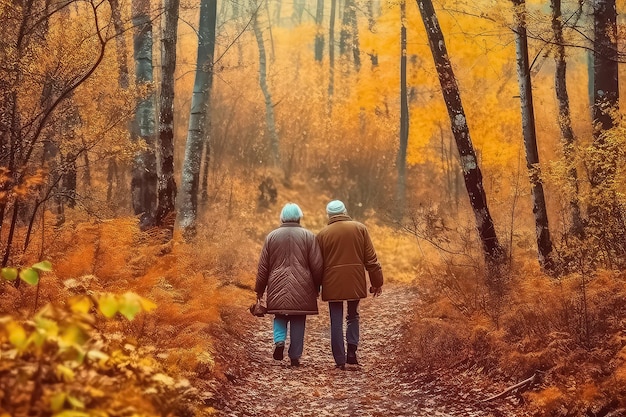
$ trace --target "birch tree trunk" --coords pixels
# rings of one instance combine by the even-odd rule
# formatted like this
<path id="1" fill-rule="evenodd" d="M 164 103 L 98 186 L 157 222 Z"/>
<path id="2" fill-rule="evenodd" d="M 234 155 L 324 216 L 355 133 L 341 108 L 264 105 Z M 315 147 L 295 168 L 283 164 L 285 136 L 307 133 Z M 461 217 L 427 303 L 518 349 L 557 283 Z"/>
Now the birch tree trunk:
<path id="1" fill-rule="evenodd" d="M 552 27 L 555 44 L 555 90 L 558 106 L 558 123 L 560 128 L 563 151 L 565 163 L 567 167 L 567 180 L 573 193 L 569 197 L 569 201 L 571 220 L 572 224 L 570 229 L 572 234 L 578 238 L 582 238 L 583 232 L 583 225 L 580 208 L 578 195 L 579 191 L 578 184 L 578 178 L 575 160 L 575 138 L 571 123 L 570 107 L 566 79 L 566 66 L 561 7 L 561 0 L 551 0 L 552 16 Z"/>
<path id="2" fill-rule="evenodd" d="M 160 227 L 165 227 L 170 233 L 170 238 L 174 228 L 175 214 L 176 184 L 174 177 L 174 112 L 176 53 L 177 39 L 177 32 L 180 0 L 163 0 L 164 24 L 162 36 L 161 56 L 162 70 L 160 94 L 159 117 L 159 131 L 156 148 L 157 158 L 157 173 L 158 177 L 157 192 L 156 225 Z"/>
<path id="3" fill-rule="evenodd" d="M 462 103 L 458 86 L 449 58 L 443 35 L 431 0 L 416 0 L 424 23 L 439 80 L 451 123 L 453 134 L 459 154 L 465 184 L 472 209 L 474 213 L 478 232 L 487 266 L 493 273 L 503 261 L 503 252 L 498 240 L 492 218 L 489 211 L 485 192 L 483 186 L 481 173 L 471 139 Z"/>
<path id="4" fill-rule="evenodd" d="M 276 129 L 274 112 L 272 99 L 267 82 L 267 62 L 262 29 L 259 23 L 259 10 L 253 15 L 253 28 L 259 51 L 259 83 L 265 99 L 266 117 L 266 127 L 268 131 L 270 140 L 270 150 L 271 164 L 278 167 L 280 160 L 280 155 L 279 138 Z"/>
<path id="5" fill-rule="evenodd" d="M 321 63 L 323 59 L 324 41 L 323 24 L 324 0 L 317 0 L 316 19 L 316 24 L 315 47 L 315 60 Z"/>
<path id="6" fill-rule="evenodd" d="M 131 194 L 133 210 L 136 215 L 140 215 L 140 226 L 143 230 L 154 225 L 156 202 L 157 197 L 156 192 L 157 183 L 154 130 L 155 120 L 154 94 L 150 94 L 138 104 L 135 117 L 134 137 L 145 141 L 147 148 L 136 155 L 133 162 L 131 185 Z M 153 42 L 152 25 L 150 17 L 150 0 L 133 0 L 132 4 L 133 10 L 132 22 L 135 29 L 134 38 L 134 53 L 136 84 L 141 85 L 153 82 L 153 73 L 152 52 Z"/>
<path id="7" fill-rule="evenodd" d="M 198 33 L 198 43 L 197 64 L 191 105 L 188 134 L 186 143 L 181 180 L 181 201 L 179 209 L 179 224 L 186 237 L 193 237 L 196 232 L 197 222 L 199 177 L 203 143 L 206 136 L 206 124 L 209 108 L 213 71 L 213 64 L 215 44 L 216 17 L 217 9 L 215 0 L 201 0 L 200 7 L 200 15 Z"/>
<path id="8" fill-rule="evenodd" d="M 400 131 L 398 155 L 397 159 L 398 177 L 397 189 L 398 211 L 397 216 L 400 220 L 405 204 L 406 180 L 406 159 L 408 143 L 409 127 L 410 123 L 409 118 L 407 87 L 407 43 L 406 20 L 406 0 L 400 0 L 401 22 L 401 36 L 400 81 L 400 102 L 401 106 L 400 119 Z"/>
<path id="9" fill-rule="evenodd" d="M 522 126 L 528 173 L 531 185 L 531 191 L 535 221 L 536 238 L 538 250 L 539 265 L 549 271 L 555 269 L 551 257 L 552 249 L 545 198 L 542 182 L 537 145 L 533 101 L 531 79 L 528 55 L 528 47 L 525 18 L 526 12 L 524 0 L 513 0 L 514 8 L 514 29 L 516 41 L 516 60 L 522 119 Z"/>

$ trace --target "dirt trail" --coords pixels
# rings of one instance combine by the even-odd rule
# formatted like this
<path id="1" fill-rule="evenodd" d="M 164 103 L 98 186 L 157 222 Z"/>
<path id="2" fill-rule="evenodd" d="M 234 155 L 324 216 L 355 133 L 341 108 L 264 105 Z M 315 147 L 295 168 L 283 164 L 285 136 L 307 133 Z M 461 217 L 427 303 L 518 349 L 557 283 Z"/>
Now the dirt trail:
<path id="1" fill-rule="evenodd" d="M 361 366 L 353 366 L 343 371 L 335 369 L 330 347 L 330 333 L 327 303 L 320 302 L 320 315 L 308 317 L 306 325 L 305 348 L 300 367 L 290 367 L 288 357 L 279 362 L 272 359 L 272 316 L 246 318 L 244 335 L 248 357 L 236 378 L 221 387 L 219 413 L 224 416 L 386 416 L 469 416 L 473 417 L 511 415 L 511 410 L 504 411 L 472 405 L 470 399 L 484 397 L 483 393 L 467 392 L 466 381 L 437 381 L 422 375 L 412 375 L 402 371 L 396 350 L 401 337 L 399 329 L 404 321 L 409 317 L 417 296 L 410 288 L 396 285 L 386 285 L 382 297 L 363 299 L 360 304 L 361 338 L 358 354 Z"/>

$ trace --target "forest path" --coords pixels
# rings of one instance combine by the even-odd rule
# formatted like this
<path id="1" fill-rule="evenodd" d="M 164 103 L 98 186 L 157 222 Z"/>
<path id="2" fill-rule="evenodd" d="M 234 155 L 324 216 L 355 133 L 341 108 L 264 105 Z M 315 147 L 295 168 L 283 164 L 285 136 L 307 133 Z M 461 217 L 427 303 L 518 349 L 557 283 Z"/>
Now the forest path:
<path id="1" fill-rule="evenodd" d="M 467 387 L 467 377 L 459 376 L 453 380 L 439 381 L 435 378 L 403 372 L 401 361 L 401 344 L 403 323 L 409 319 L 417 298 L 415 291 L 407 286 L 385 285 L 382 297 L 363 299 L 360 304 L 361 336 L 358 355 L 361 366 L 350 366 L 344 371 L 335 368 L 330 348 L 330 327 L 327 303 L 319 301 L 320 315 L 307 317 L 304 352 L 300 367 L 291 367 L 286 352 L 284 361 L 273 361 L 272 314 L 261 318 L 248 317 L 244 319 L 242 337 L 247 357 L 232 381 L 223 385 L 220 391 L 219 416 L 291 416 L 295 417 L 316 416 L 469 416 L 473 417 L 511 415 L 510 411 L 503 413 L 490 406 L 488 410 L 472 404 L 473 400 L 485 397 L 475 388 Z"/>

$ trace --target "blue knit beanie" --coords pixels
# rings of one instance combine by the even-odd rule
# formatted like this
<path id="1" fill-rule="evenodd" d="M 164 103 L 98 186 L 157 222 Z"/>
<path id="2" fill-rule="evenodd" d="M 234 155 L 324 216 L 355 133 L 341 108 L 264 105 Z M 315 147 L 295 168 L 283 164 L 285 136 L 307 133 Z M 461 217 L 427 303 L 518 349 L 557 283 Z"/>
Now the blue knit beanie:
<path id="1" fill-rule="evenodd" d="M 280 220 L 282 223 L 289 222 L 298 222 L 303 216 L 303 212 L 297 204 L 293 203 L 287 203 L 283 208 L 280 215 Z"/>
<path id="2" fill-rule="evenodd" d="M 343 214 L 346 214 L 347 212 L 346 208 L 343 202 L 339 200 L 334 200 L 327 204 L 326 210 L 328 215 L 331 216 Z"/>

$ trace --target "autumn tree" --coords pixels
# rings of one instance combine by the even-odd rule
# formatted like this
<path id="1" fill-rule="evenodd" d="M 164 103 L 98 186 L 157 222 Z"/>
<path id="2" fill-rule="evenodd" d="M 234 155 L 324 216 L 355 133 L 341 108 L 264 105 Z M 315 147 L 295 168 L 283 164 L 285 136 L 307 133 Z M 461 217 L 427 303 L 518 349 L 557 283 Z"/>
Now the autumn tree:
<path id="1" fill-rule="evenodd" d="M 182 171 L 179 216 L 179 224 L 184 233 L 192 237 L 196 232 L 198 208 L 198 196 L 200 169 L 203 144 L 207 139 L 207 124 L 213 76 L 213 63 L 215 47 L 215 37 L 217 14 L 216 2 L 211 0 L 201 0 L 198 33 L 198 40 L 197 59 L 189 121 L 189 125 Z"/>
<path id="2" fill-rule="evenodd" d="M 406 158 L 410 123 L 409 118 L 407 84 L 407 42 L 406 19 L 406 0 L 400 0 L 400 7 L 401 13 L 400 15 L 401 25 L 400 36 L 400 47 L 401 51 L 400 58 L 400 120 L 399 143 L 397 162 L 398 177 L 397 186 L 397 198 L 399 207 L 403 209 L 406 189 Z"/>
<path id="3" fill-rule="evenodd" d="M 10 260 L 19 223 L 27 221 L 29 225 L 22 240 L 22 249 L 26 250 L 36 214 L 41 212 L 63 178 L 71 178 L 65 175 L 75 162 L 89 150 L 95 150 L 104 140 L 103 130 L 113 130 L 124 119 L 124 108 L 120 105 L 117 115 L 110 114 L 106 108 L 111 101 L 106 93 L 99 102 L 72 93 L 87 85 L 100 93 L 100 89 L 89 83 L 104 60 L 107 43 L 114 37 L 113 29 L 104 24 L 108 3 L 96 2 L 49 2 L 34 0 L 26 0 L 15 4 L 0 3 L 0 12 L 4 23 L 0 29 L 2 41 L 0 48 L 0 93 L 2 97 L 0 105 L 0 227 L 3 247 L 2 266 L 6 266 Z M 85 113 L 90 107 L 101 109 L 102 113 L 97 120 Z M 61 109 L 72 110 L 70 119 L 65 119 Z M 63 152 L 51 152 L 49 144 Z M 47 183 L 44 179 L 47 174 L 53 180 Z M 72 13 L 63 13 L 68 7 L 72 7 Z M 52 28 L 61 30 L 48 30 L 48 24 Z M 92 131 L 86 128 L 91 123 Z"/>
<path id="4" fill-rule="evenodd" d="M 542 183 L 536 133 L 530 67 L 528 56 L 528 42 L 526 32 L 526 12 L 524 0 L 513 0 L 514 6 L 514 30 L 516 41 L 516 61 L 522 118 L 522 129 L 526 154 L 527 168 L 531 186 L 531 192 L 533 203 L 533 212 L 535 219 L 535 227 L 539 262 L 542 268 L 551 271 L 554 267 L 551 257 L 552 245 L 549 229 L 545 197 Z"/>
<path id="5" fill-rule="evenodd" d="M 569 196 L 569 204 L 571 216 L 571 231 L 574 236 L 581 238 L 583 230 L 583 224 L 578 194 L 579 194 L 578 177 L 575 160 L 575 137 L 572 124 L 569 97 L 567 86 L 566 74 L 567 68 L 565 50 L 565 43 L 563 31 L 564 27 L 561 9 L 561 0 L 551 0 L 552 17 L 551 24 L 554 41 L 555 79 L 555 90 L 558 106 L 558 124 L 560 129 L 564 160 L 567 167 L 567 181 L 570 186 L 571 192 Z"/>
<path id="6" fill-rule="evenodd" d="M 488 208 L 486 195 L 482 182 L 482 175 L 471 139 L 470 134 L 455 75 L 449 57 L 441 28 L 431 0 L 417 0 L 422 20 L 425 27 L 431 52 L 432 53 L 442 92 L 452 127 L 452 131 L 460 158 L 463 175 L 471 206 L 475 216 L 476 224 L 487 265 L 491 267 L 498 265 L 502 262 L 503 252 L 496 234 L 494 224 Z"/>
<path id="7" fill-rule="evenodd" d="M 619 206 L 615 184 L 618 161 L 618 153 L 617 142 L 612 139 L 610 131 L 615 125 L 614 121 L 615 113 L 618 109 L 619 96 L 617 46 L 617 16 L 615 0 L 596 0 L 592 3 L 594 32 L 593 51 L 593 102 L 592 111 L 594 127 L 592 148 L 588 161 L 589 178 L 591 190 L 588 212 L 590 231 L 606 245 L 624 248 L 623 244 L 625 233 L 621 210 Z"/>
<path id="8" fill-rule="evenodd" d="M 271 162 L 272 166 L 278 166 L 280 159 L 280 145 L 279 138 L 276 126 L 274 111 L 274 105 L 269 87 L 267 81 L 267 60 L 264 40 L 260 22 L 260 7 L 256 6 L 252 0 L 251 7 L 256 9 L 253 13 L 253 29 L 258 48 L 259 56 L 259 81 L 260 87 L 263 93 L 265 105 L 265 118 L 267 133 L 268 131 Z"/>
<path id="9" fill-rule="evenodd" d="M 323 59 L 324 43 L 323 23 L 324 9 L 324 0 L 317 0 L 317 3 L 315 19 L 316 24 L 315 47 L 314 45 L 315 59 L 316 61 L 321 63 Z"/>
<path id="10" fill-rule="evenodd" d="M 151 92 L 147 92 L 146 96 L 141 99 L 137 106 L 134 128 L 132 133 L 136 140 L 141 140 L 144 145 L 143 149 L 137 153 L 134 160 L 132 172 L 131 187 L 132 202 L 134 213 L 140 217 L 140 227 L 144 229 L 154 225 L 154 221 L 156 202 L 156 190 L 157 184 L 154 129 L 155 123 L 155 114 L 154 97 Z M 134 36 L 135 81 L 138 86 L 152 88 L 150 85 L 153 81 L 153 60 L 152 56 L 153 40 L 152 22 L 150 14 L 150 0 L 132 0 L 133 12 L 132 21 L 135 29 Z"/>
<path id="11" fill-rule="evenodd" d="M 165 226 L 170 232 L 174 229 L 176 186 L 174 174 L 174 94 L 176 59 L 177 33 L 180 0 L 164 0 L 163 4 L 164 12 L 164 22 L 161 53 L 162 73 L 160 87 L 159 126 L 156 144 L 157 166 L 157 202 L 155 222 L 157 226 Z"/>

